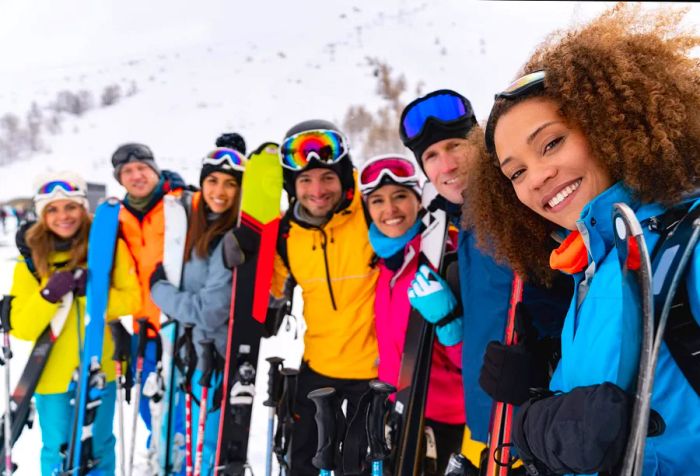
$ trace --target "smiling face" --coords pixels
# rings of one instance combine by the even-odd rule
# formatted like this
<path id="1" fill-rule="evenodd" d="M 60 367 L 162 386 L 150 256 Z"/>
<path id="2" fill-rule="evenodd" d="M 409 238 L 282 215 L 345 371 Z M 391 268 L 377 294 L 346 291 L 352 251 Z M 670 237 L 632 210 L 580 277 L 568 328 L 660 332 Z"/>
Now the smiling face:
<path id="1" fill-rule="evenodd" d="M 499 118 L 494 133 L 494 142 L 502 173 L 510 180 L 519 200 L 536 213 L 556 224 L 570 230 L 576 230 L 576 223 L 585 205 L 613 184 L 611 175 L 592 154 L 588 141 L 581 130 L 568 124 L 560 114 L 556 103 L 548 99 L 534 98 L 517 104 Z"/>
<path id="2" fill-rule="evenodd" d="M 296 196 L 300 203 L 312 216 L 320 218 L 327 216 L 340 203 L 342 196 L 342 187 L 339 176 L 333 171 L 325 168 L 316 168 L 304 171 L 299 174 L 295 182 L 295 188 Z"/>
<path id="3" fill-rule="evenodd" d="M 74 201 L 65 199 L 53 201 L 44 207 L 43 214 L 43 220 L 49 230 L 62 239 L 68 239 L 73 237 L 78 231 L 86 215 L 85 208 Z"/>
<path id="4" fill-rule="evenodd" d="M 207 205 L 212 212 L 217 213 L 222 213 L 230 209 L 234 204 L 239 191 L 239 185 L 235 177 L 225 173 L 219 172 L 213 172 L 206 176 L 202 184 L 202 195 Z"/>
<path id="5" fill-rule="evenodd" d="M 424 151 L 421 157 L 423 168 L 429 180 L 433 183 L 440 194 L 452 203 L 459 204 L 463 202 L 462 193 L 466 186 L 467 180 L 467 170 L 474 155 L 467 140 L 459 138 L 452 138 L 439 141 L 433 144 Z"/>
<path id="6" fill-rule="evenodd" d="M 134 198 L 145 198 L 153 191 L 159 180 L 158 174 L 150 167 L 142 162 L 135 161 L 123 164 L 119 176 L 121 184 L 126 188 L 128 194 Z"/>
<path id="7" fill-rule="evenodd" d="M 374 223 L 380 231 L 386 236 L 392 238 L 398 237 L 404 234 L 416 221 L 420 207 L 420 203 L 415 193 L 403 186 L 391 184 L 387 184 L 372 192 L 367 198 L 367 204 L 370 215 Z"/>

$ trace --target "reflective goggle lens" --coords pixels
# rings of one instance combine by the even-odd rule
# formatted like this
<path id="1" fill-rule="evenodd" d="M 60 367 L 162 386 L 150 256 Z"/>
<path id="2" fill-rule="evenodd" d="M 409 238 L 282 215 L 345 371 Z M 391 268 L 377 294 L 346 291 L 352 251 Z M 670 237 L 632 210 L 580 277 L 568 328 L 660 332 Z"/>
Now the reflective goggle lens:
<path id="1" fill-rule="evenodd" d="M 407 107 L 404 113 L 401 125 L 403 134 L 407 140 L 415 139 L 423 130 L 428 119 L 433 118 L 443 122 L 450 122 L 471 116 L 472 112 L 467 106 L 462 97 L 446 92 L 426 96 L 415 101 Z"/>
<path id="2" fill-rule="evenodd" d="M 302 132 L 291 136 L 285 140 L 280 149 L 280 155 L 282 166 L 292 170 L 300 170 L 304 169 L 312 158 L 326 164 L 331 164 L 337 162 L 347 154 L 347 145 L 344 137 L 337 132 L 329 130 L 315 130 Z"/>
<path id="3" fill-rule="evenodd" d="M 495 99 L 504 98 L 510 99 L 515 98 L 532 90 L 544 84 L 545 76 L 545 71 L 538 71 L 524 75 L 517 79 L 503 91 L 495 95 Z"/>
<path id="4" fill-rule="evenodd" d="M 227 148 L 217 148 L 209 153 L 202 161 L 202 165 L 207 165 L 220 166 L 221 164 L 228 163 L 231 168 L 242 171 L 244 168 L 246 159 L 241 153 L 233 149 Z"/>
<path id="5" fill-rule="evenodd" d="M 50 194 L 58 190 L 62 190 L 69 193 L 72 192 L 80 192 L 79 187 L 75 185 L 65 181 L 52 181 L 46 183 L 40 187 L 37 193 L 40 194 Z"/>
<path id="6" fill-rule="evenodd" d="M 404 159 L 396 157 L 391 157 L 374 161 L 366 165 L 362 170 L 360 177 L 360 181 L 361 185 L 366 185 L 371 183 L 380 179 L 384 172 L 390 171 L 393 176 L 397 178 L 409 179 L 413 179 L 417 180 L 415 168 L 412 163 Z"/>
<path id="7" fill-rule="evenodd" d="M 155 160 L 152 151 L 144 145 L 140 144 L 129 144 L 119 148 L 112 156 L 112 165 L 115 167 L 126 163 L 132 160 Z"/>

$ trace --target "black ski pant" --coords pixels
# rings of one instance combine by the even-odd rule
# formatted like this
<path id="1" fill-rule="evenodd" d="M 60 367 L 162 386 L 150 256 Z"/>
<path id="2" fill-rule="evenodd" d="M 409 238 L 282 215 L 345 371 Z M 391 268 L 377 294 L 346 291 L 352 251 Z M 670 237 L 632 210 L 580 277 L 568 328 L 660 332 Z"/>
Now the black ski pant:
<path id="1" fill-rule="evenodd" d="M 433 468 L 431 464 L 427 463 L 427 458 L 424 462 L 425 468 L 424 474 L 429 475 L 444 475 L 451 453 L 460 453 L 464 431 L 464 424 L 458 424 L 458 425 L 439 422 L 425 418 L 425 428 L 431 428 L 434 435 L 437 458 L 437 468 Z"/>
<path id="2" fill-rule="evenodd" d="M 358 403 L 363 394 L 369 390 L 369 379 L 341 379 L 324 376 L 312 370 L 306 362 L 302 362 L 297 379 L 297 389 L 294 410 L 297 415 L 293 428 L 291 444 L 291 476 L 318 476 L 319 470 L 313 466 L 311 461 L 317 450 L 317 427 L 315 421 L 315 404 L 307 398 L 308 393 L 316 389 L 324 387 L 332 387 L 336 389 L 337 394 L 341 400 L 347 400 L 346 416 L 349 420 L 354 415 Z M 336 470 L 336 474 L 342 473 Z"/>

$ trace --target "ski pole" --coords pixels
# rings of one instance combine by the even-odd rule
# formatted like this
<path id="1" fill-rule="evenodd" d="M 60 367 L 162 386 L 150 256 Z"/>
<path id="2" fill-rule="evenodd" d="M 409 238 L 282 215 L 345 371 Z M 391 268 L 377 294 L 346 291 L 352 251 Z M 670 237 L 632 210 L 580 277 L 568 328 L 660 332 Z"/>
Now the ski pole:
<path id="1" fill-rule="evenodd" d="M 388 398 L 390 394 L 396 392 L 396 388 L 390 384 L 377 380 L 372 380 L 369 385 L 372 392 L 372 399 L 370 403 L 367 419 L 367 436 L 369 444 L 369 458 L 371 462 L 372 476 L 383 476 L 383 462 L 390 456 L 390 450 L 387 444 L 385 429 L 385 423 L 387 415 L 390 410 L 388 402 Z"/>
<path id="2" fill-rule="evenodd" d="M 340 410 L 340 403 L 337 397 L 335 388 L 329 387 L 324 387 L 312 391 L 306 396 L 313 401 L 316 407 L 315 419 L 317 426 L 318 436 L 317 451 L 312 460 L 313 465 L 319 469 L 319 476 L 331 476 L 335 467 L 335 462 L 337 439 L 336 416 Z"/>
<path id="3" fill-rule="evenodd" d="M 204 339 L 199 342 L 202 349 L 202 374 L 199 380 L 199 384 L 201 387 L 200 408 L 196 444 L 196 451 L 194 475 L 201 476 L 203 447 L 207 414 L 207 407 L 208 391 L 211 384 L 211 379 L 216 363 L 216 351 L 213 339 Z"/>
<path id="4" fill-rule="evenodd" d="M 141 392 L 143 376 L 142 376 L 144 364 L 145 349 L 147 341 L 147 336 L 148 322 L 147 318 L 138 318 L 137 322 L 139 326 L 137 345 L 136 362 L 134 380 L 134 403 L 131 430 L 131 437 L 129 458 L 128 471 L 129 476 L 131 476 L 133 472 L 134 457 L 136 440 L 136 430 L 138 419 L 139 409 L 141 397 Z"/>
<path id="5" fill-rule="evenodd" d="M 180 370 L 183 376 L 182 388 L 185 395 L 185 416 L 186 476 L 191 476 L 193 469 L 192 440 L 192 380 L 197 361 L 196 351 L 193 340 L 193 324 L 188 323 L 184 325 L 184 333 L 176 342 L 174 353 L 176 364 Z M 184 348 L 184 353 L 180 352 Z"/>
<path id="6" fill-rule="evenodd" d="M 13 468 L 11 452 L 12 446 L 12 421 L 10 379 L 10 368 L 9 366 L 12 355 L 10 344 L 10 318 L 11 302 L 14 296 L 4 295 L 0 305 L 0 324 L 3 335 L 2 360 L 4 367 L 4 382 L 6 401 L 6 416 L 4 419 L 4 467 L 3 475 L 8 476 L 12 474 Z"/>
<path id="7" fill-rule="evenodd" d="M 125 435 L 124 428 L 124 420 L 123 407 L 125 398 L 124 394 L 126 387 L 126 381 L 123 363 L 129 359 L 130 335 L 123 326 L 119 320 L 109 321 L 110 330 L 115 346 L 112 358 L 114 362 L 115 366 L 117 389 L 117 401 L 118 423 L 120 471 L 121 476 L 125 476 L 125 455 L 126 457 L 124 442 Z"/>
<path id="8" fill-rule="evenodd" d="M 282 385 L 282 392 L 277 410 L 277 426 L 275 434 L 273 451 L 276 456 L 280 470 L 280 476 L 285 476 L 289 472 L 289 468 L 287 454 L 290 444 L 292 431 L 294 422 L 294 400 L 296 396 L 296 382 L 299 371 L 291 368 L 283 368 L 280 372 L 283 380 Z"/>
<path id="9" fill-rule="evenodd" d="M 266 455 L 266 476 L 271 476 L 272 470 L 272 454 L 273 442 L 274 420 L 277 406 L 280 400 L 282 392 L 281 367 L 284 359 L 279 357 L 270 357 L 266 359 L 270 365 L 268 376 L 268 398 L 262 405 L 269 407 L 268 422 L 268 429 Z"/>

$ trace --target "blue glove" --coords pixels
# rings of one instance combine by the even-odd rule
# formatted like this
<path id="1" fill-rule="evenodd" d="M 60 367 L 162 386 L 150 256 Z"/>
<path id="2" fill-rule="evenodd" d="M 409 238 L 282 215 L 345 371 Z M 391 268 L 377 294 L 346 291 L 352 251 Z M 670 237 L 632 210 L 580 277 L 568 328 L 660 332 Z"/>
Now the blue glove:
<path id="1" fill-rule="evenodd" d="M 408 289 L 408 296 L 411 306 L 418 310 L 425 320 L 434 324 L 438 322 L 444 318 L 456 308 L 457 301 L 445 280 L 441 277 L 427 265 L 421 265 L 417 272 Z"/>
<path id="2" fill-rule="evenodd" d="M 442 326 L 436 326 L 435 332 L 439 342 L 443 345 L 447 347 L 455 345 L 462 341 L 463 323 L 462 317 L 454 319 Z"/>

